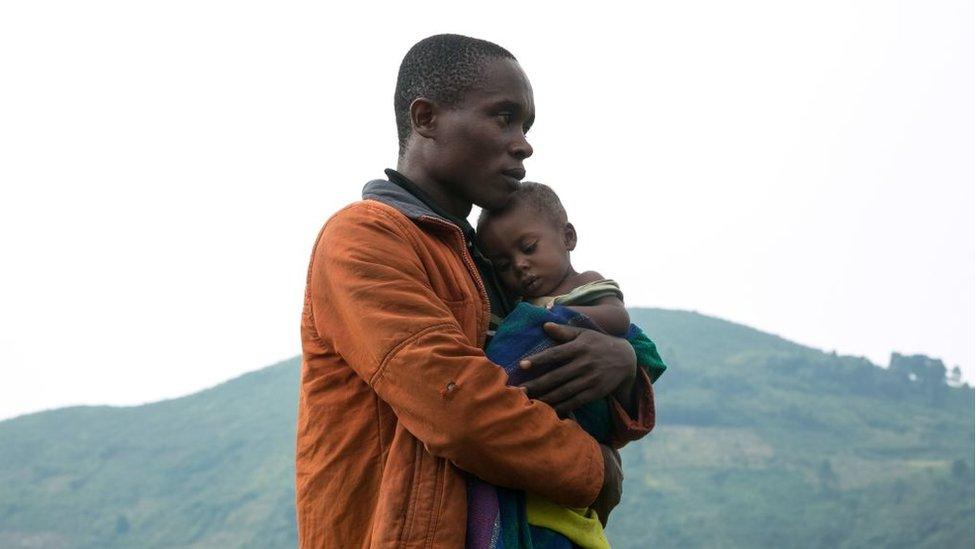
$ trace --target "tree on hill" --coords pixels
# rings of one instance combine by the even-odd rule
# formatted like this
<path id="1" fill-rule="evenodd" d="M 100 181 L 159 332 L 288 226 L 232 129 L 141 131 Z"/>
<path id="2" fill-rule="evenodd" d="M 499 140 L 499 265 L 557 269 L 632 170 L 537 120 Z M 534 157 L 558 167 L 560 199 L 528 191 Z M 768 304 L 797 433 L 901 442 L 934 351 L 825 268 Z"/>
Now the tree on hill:
<path id="1" fill-rule="evenodd" d="M 947 392 L 947 370 L 943 362 L 938 359 L 934 359 L 924 355 L 912 355 L 908 356 L 897 353 L 892 353 L 889 367 L 889 371 L 906 378 L 918 384 L 923 393 L 934 403 L 939 403 Z"/>

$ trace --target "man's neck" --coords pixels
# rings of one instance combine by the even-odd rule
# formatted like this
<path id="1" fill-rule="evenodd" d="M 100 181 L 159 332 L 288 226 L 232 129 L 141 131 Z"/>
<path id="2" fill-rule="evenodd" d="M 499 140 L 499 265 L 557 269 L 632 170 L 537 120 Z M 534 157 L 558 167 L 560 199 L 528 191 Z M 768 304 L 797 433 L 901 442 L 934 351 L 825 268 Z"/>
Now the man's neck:
<path id="1" fill-rule="evenodd" d="M 397 171 L 411 181 L 432 199 L 439 207 L 457 218 L 466 219 L 471 212 L 472 204 L 459 197 L 445 184 L 434 179 L 424 167 L 401 156 L 397 165 Z"/>

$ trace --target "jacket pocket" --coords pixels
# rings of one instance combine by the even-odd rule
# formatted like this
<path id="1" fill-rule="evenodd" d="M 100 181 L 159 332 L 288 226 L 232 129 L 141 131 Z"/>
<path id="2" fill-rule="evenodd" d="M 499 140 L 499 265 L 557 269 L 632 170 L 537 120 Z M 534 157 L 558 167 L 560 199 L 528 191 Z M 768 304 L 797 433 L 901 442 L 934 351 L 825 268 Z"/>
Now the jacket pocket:
<path id="1" fill-rule="evenodd" d="M 427 548 L 433 548 L 437 534 L 438 521 L 442 510 L 445 488 L 445 481 L 446 471 L 449 466 L 448 461 L 441 459 L 436 460 L 437 465 L 434 488 L 434 492 L 432 495 L 432 504 L 433 502 L 431 517 L 429 522 L 426 536 L 427 540 L 426 545 Z"/>
<path id="2" fill-rule="evenodd" d="M 424 451 L 419 441 L 415 441 L 414 450 L 414 457 L 411 476 L 408 483 L 409 489 L 403 527 L 399 539 L 398 545 L 409 544 L 411 540 L 411 535 L 413 532 L 413 525 L 416 518 L 416 511 L 418 504 L 417 499 L 421 496 L 418 486 L 422 473 L 420 469 L 422 462 Z"/>
<path id="3" fill-rule="evenodd" d="M 400 539 L 399 546 L 422 548 L 431 547 L 436 535 L 436 528 L 443 501 L 443 497 L 445 460 L 436 458 L 428 453 L 421 442 L 417 440 L 416 445 L 417 451 L 413 478 L 403 530 Z"/>

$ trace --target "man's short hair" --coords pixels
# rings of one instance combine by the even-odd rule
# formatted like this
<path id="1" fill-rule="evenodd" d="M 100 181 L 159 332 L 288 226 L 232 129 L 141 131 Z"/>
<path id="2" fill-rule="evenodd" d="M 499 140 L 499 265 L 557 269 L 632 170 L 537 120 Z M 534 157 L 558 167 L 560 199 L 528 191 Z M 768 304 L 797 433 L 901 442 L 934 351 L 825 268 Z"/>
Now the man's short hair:
<path id="1" fill-rule="evenodd" d="M 557 228 L 562 229 L 568 221 L 567 214 L 556 193 L 547 185 L 534 182 L 522 182 L 503 207 L 489 211 L 483 209 L 478 217 L 478 231 L 487 220 L 494 216 L 504 215 L 522 204 L 528 206 L 554 224 Z"/>
<path id="2" fill-rule="evenodd" d="M 442 34 L 426 38 L 417 43 L 408 51 L 400 65 L 395 91 L 394 104 L 400 151 L 402 156 L 411 131 L 410 106 L 415 99 L 423 97 L 446 106 L 457 104 L 467 92 L 479 83 L 485 61 L 496 58 L 516 59 L 509 51 L 491 42 L 455 34 Z"/>

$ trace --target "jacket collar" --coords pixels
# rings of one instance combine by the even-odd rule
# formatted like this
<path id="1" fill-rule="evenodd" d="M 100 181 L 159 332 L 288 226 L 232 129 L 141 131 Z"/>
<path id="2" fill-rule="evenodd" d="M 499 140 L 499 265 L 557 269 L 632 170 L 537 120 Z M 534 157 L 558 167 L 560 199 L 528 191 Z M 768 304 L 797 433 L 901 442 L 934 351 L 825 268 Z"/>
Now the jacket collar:
<path id="1" fill-rule="evenodd" d="M 491 333 L 500 322 L 514 307 L 514 302 L 504 291 L 493 270 L 490 262 L 481 252 L 475 242 L 475 231 L 466 220 L 454 218 L 445 213 L 436 211 L 429 203 L 391 180 L 371 180 L 364 186 L 361 197 L 365 200 L 375 200 L 395 208 L 416 223 L 423 223 L 425 218 L 433 218 L 450 224 L 459 228 L 483 282 L 488 296 L 492 317 L 489 324 Z M 405 177 L 393 170 L 387 170 L 387 175 L 392 179 Z"/>
<path id="2" fill-rule="evenodd" d="M 409 218 L 416 222 L 422 217 L 430 217 L 450 223 L 460 229 L 466 242 L 471 246 L 475 237 L 475 230 L 466 219 L 456 217 L 446 212 L 441 208 L 418 186 L 396 170 L 388 169 L 384 171 L 390 180 L 374 180 L 367 183 L 364 187 L 362 194 L 363 199 L 370 199 L 379 201 L 395 208 Z"/>
<path id="3" fill-rule="evenodd" d="M 389 180 L 370 180 L 364 187 L 362 193 L 362 199 L 375 200 L 395 208 L 409 218 L 415 221 L 422 217 L 431 217 L 449 222 L 451 221 L 438 214 L 421 200 L 401 187 Z"/>

